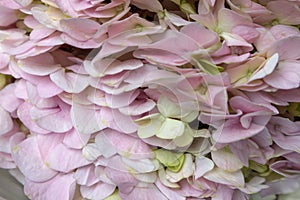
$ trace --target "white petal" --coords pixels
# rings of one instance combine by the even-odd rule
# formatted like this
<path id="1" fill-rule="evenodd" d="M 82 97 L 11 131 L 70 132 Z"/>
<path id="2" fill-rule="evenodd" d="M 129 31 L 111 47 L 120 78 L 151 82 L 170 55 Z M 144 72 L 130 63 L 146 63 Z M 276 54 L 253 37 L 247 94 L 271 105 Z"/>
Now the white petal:
<path id="1" fill-rule="evenodd" d="M 278 53 L 275 53 L 274 55 L 267 60 L 262 69 L 261 69 L 252 76 L 249 80 L 250 81 L 251 81 L 255 80 L 260 79 L 272 73 L 277 65 L 279 58 L 279 57 Z"/>
<path id="2" fill-rule="evenodd" d="M 208 158 L 207 158 L 203 156 L 198 156 L 196 159 L 195 165 L 196 163 L 195 174 L 195 179 L 199 179 L 198 178 L 203 176 L 206 173 L 214 168 L 214 164 L 213 161 Z"/>

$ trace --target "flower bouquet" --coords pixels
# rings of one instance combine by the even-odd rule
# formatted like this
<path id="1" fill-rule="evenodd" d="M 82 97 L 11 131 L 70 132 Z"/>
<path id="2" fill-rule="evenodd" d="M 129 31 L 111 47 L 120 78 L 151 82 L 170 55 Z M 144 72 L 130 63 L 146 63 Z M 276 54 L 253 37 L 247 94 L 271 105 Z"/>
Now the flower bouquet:
<path id="1" fill-rule="evenodd" d="M 0 119 L 0 168 L 7 169 L 24 187 L 24 194 L 31 200 L 67 200 L 71 199 L 112 200 L 238 200 L 285 199 L 293 197 L 287 194 L 298 191 L 300 171 L 300 0 L 88 0 L 1 0 L 0 5 Z M 300 196 L 293 194 L 296 199 Z"/>

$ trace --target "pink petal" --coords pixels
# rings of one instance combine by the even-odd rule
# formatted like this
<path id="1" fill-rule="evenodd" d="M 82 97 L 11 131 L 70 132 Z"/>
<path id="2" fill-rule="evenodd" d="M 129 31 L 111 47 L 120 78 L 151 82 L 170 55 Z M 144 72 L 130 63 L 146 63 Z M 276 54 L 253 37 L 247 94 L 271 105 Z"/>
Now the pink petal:
<path id="1" fill-rule="evenodd" d="M 299 74 L 300 62 L 298 61 L 283 61 L 278 64 L 276 69 L 269 75 L 264 78 L 264 81 L 268 84 L 275 88 L 288 90 L 286 89 L 289 89 L 298 88 L 300 84 L 300 72 Z"/>
<path id="2" fill-rule="evenodd" d="M 152 12 L 156 12 L 161 11 L 163 10 L 162 6 L 158 0 L 151 1 L 151 2 L 140 0 L 133 0 L 131 3 L 139 8 L 144 9 L 146 9 Z"/>
<path id="3" fill-rule="evenodd" d="M 214 32 L 209 30 L 202 26 L 197 23 L 193 23 L 183 27 L 180 31 L 192 39 L 202 48 L 207 48 L 219 42 L 219 38 L 217 34 Z M 201 34 L 201 38 L 200 36 Z M 198 33 L 200 34 L 197 34 Z"/>
<path id="4" fill-rule="evenodd" d="M 11 9 L 6 7 L 0 6 L 0 26 L 7 26 L 17 21 L 17 12 L 13 9 Z"/>
<path id="5" fill-rule="evenodd" d="M 56 84 L 52 82 L 49 76 L 45 76 L 47 77 L 43 77 L 37 84 L 37 89 L 40 97 L 45 98 L 49 98 L 59 94 L 64 91 L 56 85 Z"/>
<path id="6" fill-rule="evenodd" d="M 270 30 L 270 31 L 276 40 L 280 40 L 281 39 L 292 36 L 296 36 L 299 35 L 300 31 L 295 27 L 286 25 L 278 24 L 279 25 L 272 26 Z"/>
<path id="7" fill-rule="evenodd" d="M 17 114 L 22 123 L 32 131 L 42 134 L 45 134 L 50 132 L 50 131 L 43 129 L 36 124 L 30 115 L 30 110 L 32 107 L 32 105 L 26 102 L 25 102 L 19 106 L 17 112 Z"/>
<path id="8" fill-rule="evenodd" d="M 54 29 L 50 29 L 46 27 L 42 27 L 40 28 L 36 28 L 31 31 L 30 35 L 30 39 L 33 40 L 41 40 L 49 36 L 56 31 Z"/>
<path id="9" fill-rule="evenodd" d="M 238 25 L 240 26 L 237 26 L 232 29 L 232 33 L 235 34 L 239 35 L 240 36 L 245 40 L 250 43 L 252 43 L 258 38 L 260 34 L 255 28 L 243 25 Z"/>
<path id="10" fill-rule="evenodd" d="M 46 200 L 59 199 L 66 199 L 64 200 L 72 199 L 75 193 L 76 183 L 72 173 L 67 174 L 63 174 L 61 173 L 59 174 L 53 178 L 45 182 L 41 183 L 39 183 L 33 182 L 27 179 L 25 180 L 24 189 L 25 194 L 32 199 L 42 199 Z"/>
<path id="11" fill-rule="evenodd" d="M 39 108 L 52 108 L 57 107 L 56 99 L 54 98 L 49 98 L 45 99 L 41 98 L 40 97 L 37 90 L 36 86 L 35 86 L 29 82 L 26 82 L 28 98 L 29 102 Z"/>
<path id="12" fill-rule="evenodd" d="M 77 19 L 73 18 L 70 19 L 64 19 L 60 20 L 60 26 L 65 33 L 69 35 L 73 38 L 80 41 L 85 41 L 91 38 L 97 31 L 100 27 L 100 25 L 95 21 L 89 19 L 79 18 Z"/>
<path id="13" fill-rule="evenodd" d="M 4 169 L 15 169 L 17 167 L 14 161 L 11 156 L 11 154 L 5 153 L 0 152 L 0 167 Z"/>
<path id="14" fill-rule="evenodd" d="M 130 104 L 136 99 L 140 92 L 137 90 L 132 90 L 134 91 L 126 92 L 122 93 L 118 95 L 113 95 L 107 94 L 105 95 L 106 101 L 109 107 L 114 108 L 118 108 L 122 107 L 127 106 Z"/>
<path id="15" fill-rule="evenodd" d="M 21 172 L 29 179 L 33 181 L 39 182 L 43 182 L 48 180 L 55 176 L 57 172 L 49 168 L 48 165 L 40 151 L 40 148 L 38 138 L 35 136 L 26 139 L 18 145 L 14 147 L 13 156 L 16 163 Z M 57 139 L 52 137 L 51 140 L 54 140 L 53 141 Z M 46 138 L 49 139 L 51 138 Z"/>
<path id="16" fill-rule="evenodd" d="M 154 49 L 149 48 L 147 49 L 139 49 L 136 51 L 135 51 L 133 55 L 138 58 L 140 58 L 145 59 L 151 63 L 159 63 L 169 65 L 175 65 L 179 66 L 187 63 L 188 62 L 187 59 L 183 58 L 182 57 L 175 54 L 176 53 L 171 53 L 164 50 L 158 49 L 152 48 Z M 166 42 L 169 43 L 175 43 L 173 42 Z"/>
<path id="17" fill-rule="evenodd" d="M 122 193 L 120 190 L 119 194 L 122 199 L 139 200 L 142 196 L 144 200 L 151 200 L 155 199 L 164 200 L 168 200 L 168 198 L 153 184 L 147 184 L 147 185 L 139 187 L 138 186 L 133 189 L 130 193 Z"/>
<path id="18" fill-rule="evenodd" d="M 63 142 L 68 148 L 81 149 L 87 144 L 90 137 L 90 135 L 87 135 L 79 133 L 76 129 L 73 128 L 65 134 Z"/>
<path id="19" fill-rule="evenodd" d="M 129 173 L 127 172 L 125 167 L 123 163 L 119 163 L 120 161 L 121 160 L 115 161 L 114 160 L 116 159 L 110 159 L 110 161 L 109 163 L 113 162 L 117 162 L 113 165 L 116 165 L 117 164 L 119 168 L 123 168 L 123 170 L 110 168 L 106 167 L 105 170 L 105 172 L 110 180 L 116 185 L 117 185 L 120 192 L 123 192 L 128 193 L 133 190 L 133 188 L 137 185 L 138 181 Z"/>
<path id="20" fill-rule="evenodd" d="M 134 119 L 130 116 L 125 115 L 120 112 L 119 110 L 115 109 L 113 110 L 111 110 L 111 115 L 109 116 L 113 117 L 113 124 L 109 125 L 109 127 L 115 130 L 125 133 L 130 134 L 128 133 L 133 133 L 137 131 L 138 126 L 134 121 Z"/>
<path id="21" fill-rule="evenodd" d="M 141 140 L 138 138 L 136 138 L 126 134 L 111 130 L 105 130 L 100 134 L 105 134 L 105 135 L 118 152 L 120 154 L 125 156 L 125 154 L 127 158 L 134 159 L 151 158 L 153 157 L 153 153 L 149 146 Z"/>
<path id="22" fill-rule="evenodd" d="M 290 161 L 286 160 L 280 160 L 275 162 L 270 165 L 270 169 L 278 174 L 279 174 L 285 177 L 293 177 L 299 173 L 300 171 L 300 164 L 299 166 L 298 162 L 294 163 Z"/>
<path id="23" fill-rule="evenodd" d="M 15 0 L 2 0 L 1 2 L 0 0 L 0 5 L 13 9 L 17 9 L 21 8 L 21 4 L 20 6 Z"/>
<path id="24" fill-rule="evenodd" d="M 18 130 L 14 130 L 9 133 L 5 134 L 7 135 L 0 136 L 0 152 L 7 153 L 11 154 L 11 153 L 13 150 L 13 148 L 25 139 L 25 134 L 22 132 L 18 132 L 16 131 Z M 18 127 L 14 128 L 16 129 Z"/>
<path id="25" fill-rule="evenodd" d="M 88 144 L 82 149 L 82 153 L 85 159 L 92 162 L 95 161 L 97 162 L 98 160 L 96 159 L 101 158 L 100 156 L 102 155 L 101 152 L 96 144 L 97 143 L 90 143 Z"/>
<path id="26" fill-rule="evenodd" d="M 296 152 L 300 152 L 300 136 L 298 135 L 291 136 L 287 136 L 281 133 L 276 133 L 276 135 L 273 135 L 273 141 L 279 146 L 283 149 L 288 150 L 294 151 Z"/>
<path id="27" fill-rule="evenodd" d="M 110 195 L 115 191 L 116 186 L 104 183 L 99 182 L 91 186 L 82 186 L 80 187 L 80 191 L 83 197 L 89 199 L 93 199 L 97 200 L 104 199 Z"/>
<path id="28" fill-rule="evenodd" d="M 113 75 L 111 74 L 116 74 L 125 70 L 134 70 L 139 68 L 143 66 L 143 64 L 141 61 L 134 59 L 127 60 L 122 62 L 115 59 L 106 58 L 108 59 L 98 60 L 93 60 L 92 62 L 92 66 L 97 73 L 99 77 L 107 74 Z"/>
<path id="29" fill-rule="evenodd" d="M 257 134 L 264 129 L 264 125 L 261 125 L 253 123 L 248 127 L 250 128 L 244 128 L 241 124 L 239 120 L 240 119 L 228 119 L 224 124 L 224 126 L 220 127 L 217 131 L 213 133 L 213 137 L 216 142 L 221 143 L 228 143 L 237 141 L 251 137 Z M 270 117 L 264 117 L 264 116 L 260 118 L 265 122 L 266 120 L 267 122 Z"/>
<path id="30" fill-rule="evenodd" d="M 66 173 L 70 172 L 75 169 L 89 164 L 90 162 L 85 159 L 82 154 L 81 150 L 72 149 L 68 148 L 63 144 L 58 144 L 51 152 L 47 160 L 49 168 L 54 169 L 54 170 Z"/>
<path id="31" fill-rule="evenodd" d="M 99 112 L 99 108 L 96 110 L 92 110 L 94 109 L 87 108 L 79 104 L 73 104 L 71 109 L 71 113 L 72 125 L 73 123 L 75 129 L 80 133 L 85 134 L 91 134 L 101 130 L 107 127 L 107 124 L 99 123 L 98 122 L 97 116 L 100 111 Z"/>
<path id="32" fill-rule="evenodd" d="M 19 61 L 18 64 L 21 68 L 21 69 L 27 73 L 34 75 L 40 76 L 44 76 L 54 72 L 60 69 L 60 65 L 56 64 L 53 58 L 50 53 L 44 53 L 46 54 L 41 54 L 37 56 L 26 58 L 22 60 Z"/>
<path id="33" fill-rule="evenodd" d="M 203 195 L 203 191 L 199 190 L 196 185 L 199 184 L 203 187 L 205 191 L 205 189 L 210 190 L 215 188 L 210 186 L 212 185 L 208 183 L 210 182 L 205 179 L 201 179 L 201 178 L 197 181 L 192 181 L 194 182 L 189 181 L 189 183 L 187 179 L 182 180 L 179 184 L 180 184 L 180 188 L 176 191 L 181 195 L 185 197 L 190 197 L 190 196 L 194 197 L 198 197 Z M 192 183 L 195 182 L 195 184 Z M 191 183 L 193 184 L 190 184 Z"/>
<path id="34" fill-rule="evenodd" d="M 218 21 L 219 27 L 223 32 L 227 32 L 230 33 L 234 27 L 238 26 L 239 25 L 244 25 L 253 26 L 251 18 L 247 15 L 244 15 L 236 12 L 232 10 L 230 10 L 226 8 L 223 8 L 219 10 L 218 15 Z"/>
<path id="35" fill-rule="evenodd" d="M 220 184 L 219 184 L 217 188 L 217 190 L 214 198 L 212 199 L 215 200 L 232 200 L 232 197 L 234 190 L 227 186 Z"/>
<path id="36" fill-rule="evenodd" d="M 122 114 L 127 115 L 140 115 L 144 113 L 148 112 L 154 108 L 156 104 L 153 100 L 149 99 L 145 100 L 137 100 L 132 103 L 128 106 L 121 108 L 119 108 L 119 110 Z"/>
<path id="37" fill-rule="evenodd" d="M 267 184 L 270 187 L 260 192 L 263 197 L 266 196 L 276 194 L 286 194 L 291 193 L 298 189 L 299 185 L 299 183 L 297 179 L 292 178 L 288 178 L 281 180 L 273 181 Z"/>
<path id="38" fill-rule="evenodd" d="M 300 38 L 297 34 L 297 36 L 292 36 L 285 38 L 284 38 L 273 43 L 269 48 L 267 52 L 267 57 L 270 57 L 276 53 L 280 54 L 279 55 L 279 59 L 280 61 L 285 60 L 296 60 L 300 58 L 300 52 L 298 51 L 297 50 L 300 44 Z"/>
<path id="39" fill-rule="evenodd" d="M 248 166 L 249 154 L 250 154 L 247 141 L 246 140 L 242 140 L 240 141 L 236 141 L 238 142 L 231 143 L 229 147 L 233 154 L 235 154 L 243 164 L 244 166 Z M 262 134 L 260 133 L 253 137 L 260 135 Z"/>
<path id="40" fill-rule="evenodd" d="M 35 107 L 34 107 L 30 110 L 30 114 L 37 124 L 37 125 L 46 130 L 59 133 L 65 132 L 69 130 L 73 127 L 70 116 L 70 107 L 64 103 L 60 102 L 60 104 L 58 108 L 44 109 L 39 109 Z"/>
<path id="41" fill-rule="evenodd" d="M 81 185 L 90 186 L 98 182 L 99 182 L 99 178 L 96 176 L 95 171 L 95 166 L 93 164 L 77 169 L 74 175 L 74 177 L 76 180 L 77 184 Z"/>
<path id="42" fill-rule="evenodd" d="M 60 36 L 62 40 L 62 41 L 69 45 L 84 49 L 100 48 L 99 47 L 101 46 L 102 42 L 102 40 L 98 41 L 94 40 L 95 39 L 91 39 L 84 41 L 80 41 L 75 39 L 71 37 L 65 33 L 64 33 Z"/>
<path id="43" fill-rule="evenodd" d="M 64 44 L 64 43 L 61 38 L 61 33 L 59 32 L 54 32 L 54 33 L 45 38 L 44 38 L 36 43 L 37 46 L 41 49 L 45 48 L 46 49 L 50 49 L 54 47 L 55 46 Z"/>
<path id="44" fill-rule="evenodd" d="M 4 69 L 7 68 L 8 65 L 10 61 L 10 56 L 6 54 L 2 53 L 0 53 L 0 69 Z"/>
<path id="45" fill-rule="evenodd" d="M 268 9 L 273 12 L 274 15 L 276 16 L 280 23 L 284 24 L 293 25 L 297 25 L 300 23 L 300 19 L 299 15 L 300 15 L 299 5 L 296 4 L 296 2 L 292 2 L 288 1 L 279 0 L 277 1 L 272 1 L 267 4 L 267 9 Z"/>
<path id="46" fill-rule="evenodd" d="M 121 33 L 123 33 L 131 29 L 137 28 L 136 27 L 136 25 L 139 24 L 142 26 L 147 27 L 153 27 L 154 25 L 154 23 L 148 21 L 138 16 L 138 14 L 132 14 L 131 16 L 119 21 L 115 22 L 110 26 L 108 31 L 109 37 L 112 37 Z"/>
<path id="47" fill-rule="evenodd" d="M 116 154 L 117 153 L 115 145 L 113 145 L 109 137 L 108 139 L 107 135 L 103 132 L 96 135 L 95 142 L 98 148 L 102 155 L 106 158 L 108 158 Z"/>
<path id="48" fill-rule="evenodd" d="M 79 93 L 83 91 L 89 84 L 88 80 L 89 78 L 88 77 L 84 75 L 78 74 L 71 72 L 65 72 L 65 69 L 61 69 L 55 72 L 50 75 L 50 79 L 59 87 L 65 91 L 69 93 Z"/>
<path id="49" fill-rule="evenodd" d="M 12 131 L 13 126 L 13 122 L 11 117 L 10 114 L 1 107 L 0 108 L 0 119 L 1 123 L 0 130 L 0 135 L 2 135 L 10 131 L 11 129 Z"/>
<path id="50" fill-rule="evenodd" d="M 185 200 L 186 198 L 180 195 L 176 192 L 176 190 L 174 191 L 162 184 L 160 180 L 158 179 L 155 184 L 156 184 L 156 185 L 161 192 L 169 199 L 176 200 Z"/>

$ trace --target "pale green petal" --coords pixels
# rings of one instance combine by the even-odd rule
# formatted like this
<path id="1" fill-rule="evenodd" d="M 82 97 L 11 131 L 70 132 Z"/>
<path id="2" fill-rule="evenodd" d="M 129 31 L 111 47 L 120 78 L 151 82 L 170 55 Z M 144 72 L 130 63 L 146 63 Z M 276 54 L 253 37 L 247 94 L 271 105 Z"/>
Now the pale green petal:
<path id="1" fill-rule="evenodd" d="M 4 88 L 4 87 L 6 84 L 6 76 L 4 74 L 0 74 L 0 89 Z"/>
<path id="2" fill-rule="evenodd" d="M 200 68 L 203 72 L 213 75 L 219 74 L 220 73 L 219 68 L 219 66 L 217 66 L 214 64 L 206 60 L 202 59 L 197 60 L 195 57 L 193 60 L 195 62 L 196 66 Z"/>
<path id="3" fill-rule="evenodd" d="M 199 114 L 199 112 L 197 108 L 199 107 L 197 102 L 191 101 L 182 102 L 179 104 L 174 102 L 170 100 L 166 97 L 162 95 L 161 95 L 157 103 L 157 106 L 159 111 L 162 115 L 166 117 L 180 119 L 185 122 L 190 122 L 197 118 Z"/>
<path id="4" fill-rule="evenodd" d="M 197 118 L 199 114 L 199 111 L 197 110 L 193 110 L 195 111 L 190 111 L 186 113 L 182 113 L 182 115 L 181 120 L 185 122 L 189 122 L 187 123 L 191 122 Z"/>
<path id="5" fill-rule="evenodd" d="M 163 116 L 168 117 L 175 117 L 180 116 L 181 112 L 180 106 L 177 104 L 171 101 L 166 97 L 162 95 L 158 98 L 157 107 L 159 111 Z"/>
<path id="6" fill-rule="evenodd" d="M 167 150 L 161 149 L 159 149 L 154 151 L 157 160 L 158 160 L 165 166 L 170 170 L 176 172 L 178 172 L 181 168 L 184 162 L 185 158 L 184 154 L 182 153 L 175 153 Z"/>
<path id="7" fill-rule="evenodd" d="M 155 171 L 156 172 L 144 173 L 138 173 L 132 174 L 136 179 L 144 183 L 155 183 L 157 179 L 157 172 Z"/>
<path id="8" fill-rule="evenodd" d="M 167 180 L 166 177 L 166 173 L 164 169 L 162 167 L 158 172 L 159 180 L 166 186 L 170 188 L 180 188 L 180 185 L 176 183 L 173 183 Z"/>
<path id="9" fill-rule="evenodd" d="M 118 192 L 118 190 L 114 190 L 116 191 L 108 197 L 103 200 L 122 200 L 119 195 Z"/>
<path id="10" fill-rule="evenodd" d="M 191 154 L 185 154 L 185 159 L 182 167 L 180 171 L 176 172 L 174 172 L 168 169 L 166 170 L 166 174 L 167 180 L 168 180 L 175 183 L 185 178 L 192 176 L 195 170 L 195 164 L 193 162 L 193 158 Z"/>
<path id="11" fill-rule="evenodd" d="M 143 125 L 149 123 L 150 120 L 158 119 L 161 118 L 161 114 L 159 113 L 155 113 L 148 115 L 138 119 L 137 119 L 133 121 L 140 125 Z"/>
<path id="12" fill-rule="evenodd" d="M 229 74 L 230 75 L 231 83 L 233 83 L 236 85 L 240 85 L 244 84 L 249 81 L 248 80 L 253 74 L 253 73 L 263 65 L 265 61 L 265 58 L 258 56 L 257 56 L 250 59 L 247 62 L 236 67 L 230 68 L 226 70 Z"/>
<path id="13" fill-rule="evenodd" d="M 179 147 L 183 147 L 188 145 L 192 143 L 194 138 L 192 134 L 191 133 L 190 129 L 188 128 L 189 126 L 187 125 L 184 132 L 181 136 L 177 137 L 174 139 L 173 140 L 174 143 Z"/>
<path id="14" fill-rule="evenodd" d="M 137 123 L 139 124 L 138 131 L 137 133 L 140 138 L 148 138 L 153 136 L 156 135 L 161 128 L 163 124 L 165 118 L 160 115 L 154 115 L 152 116 L 147 116 L 138 120 Z M 147 117 L 149 118 L 146 118 Z"/>
<path id="15" fill-rule="evenodd" d="M 177 120 L 168 118 L 166 118 L 162 125 L 160 129 L 156 134 L 157 137 L 163 139 L 173 139 L 180 136 L 184 133 L 185 125 L 182 121 Z"/>
<path id="16" fill-rule="evenodd" d="M 147 173 L 152 172 L 158 170 L 159 166 L 159 164 L 157 160 L 153 161 L 149 159 L 146 159 L 134 160 L 123 157 L 122 156 L 122 161 L 133 171 L 130 171 L 134 174 L 135 173 Z"/>
<path id="17" fill-rule="evenodd" d="M 198 129 L 200 130 L 191 129 L 191 130 L 193 137 L 196 137 L 209 138 L 211 135 L 208 129 Z"/>

